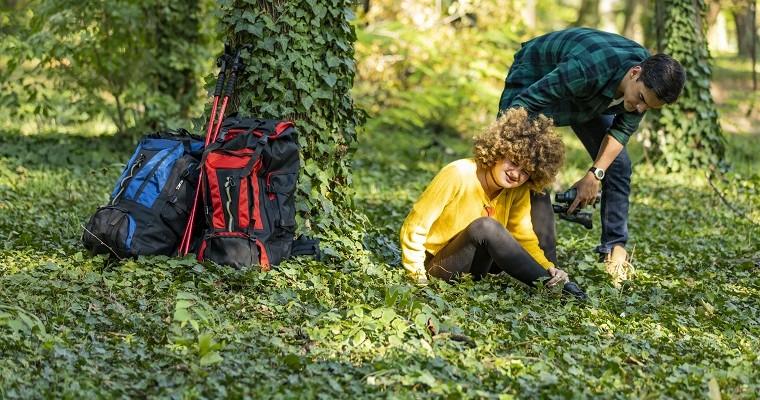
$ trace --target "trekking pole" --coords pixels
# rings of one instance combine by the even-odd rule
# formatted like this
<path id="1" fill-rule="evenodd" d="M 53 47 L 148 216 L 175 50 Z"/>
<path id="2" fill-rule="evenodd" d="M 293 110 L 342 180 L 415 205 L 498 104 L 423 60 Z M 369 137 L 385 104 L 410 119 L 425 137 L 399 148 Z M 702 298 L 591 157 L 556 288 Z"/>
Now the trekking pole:
<path id="1" fill-rule="evenodd" d="M 204 148 L 207 147 L 212 140 L 211 135 L 214 124 L 220 97 L 223 89 L 226 78 L 226 72 L 230 49 L 226 44 L 224 53 L 217 61 L 217 65 L 220 69 L 218 74 L 215 88 L 212 108 L 207 127 Z M 178 251 L 179 256 L 185 256 L 188 252 L 192 234 L 192 230 L 201 187 L 203 172 L 202 165 L 197 184 L 193 203 L 188 220 Z M 222 120 L 223 110 L 219 118 Z"/>
<path id="2" fill-rule="evenodd" d="M 230 75 L 227 80 L 221 107 L 218 113 L 218 120 L 215 129 L 211 130 L 211 126 L 213 126 L 214 116 L 213 112 L 207 131 L 206 142 L 206 147 L 212 142 L 216 141 L 218 135 L 222 125 L 229 100 L 233 93 L 236 84 L 238 73 L 243 67 L 241 59 L 241 49 L 238 49 L 233 57 Z M 183 243 L 180 244 L 179 255 L 184 256 L 188 253 L 192 234 L 192 228 L 194 222 L 199 193 L 201 190 L 203 174 L 202 165 L 195 194 L 194 203 L 183 238 Z M 218 100 L 223 85 L 224 79 L 218 79 L 215 89 L 215 95 L 214 110 L 218 104 Z M 229 47 L 225 46 L 224 65 L 225 67 L 229 56 Z M 251 45 L 247 45 L 242 48 L 247 49 Z M 225 78 L 221 74 L 220 70 L 220 77 Z M 222 67 L 222 72 L 226 69 Z"/>
<path id="3" fill-rule="evenodd" d="M 238 49 L 236 52 L 232 62 L 231 70 L 229 80 L 228 78 L 221 107 L 220 117 L 214 130 L 211 141 L 216 141 L 218 135 L 224 118 L 223 117 L 227 107 L 229 99 L 233 94 L 237 79 L 238 73 L 243 67 L 240 55 L 241 55 L 241 49 Z M 246 46 L 243 48 L 247 48 L 250 46 Z"/>

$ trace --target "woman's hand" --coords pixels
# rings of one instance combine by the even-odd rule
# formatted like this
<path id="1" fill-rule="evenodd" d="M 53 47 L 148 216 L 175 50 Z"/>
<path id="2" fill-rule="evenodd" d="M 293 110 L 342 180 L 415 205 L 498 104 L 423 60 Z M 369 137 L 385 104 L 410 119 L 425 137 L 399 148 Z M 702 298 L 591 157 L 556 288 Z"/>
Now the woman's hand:
<path id="1" fill-rule="evenodd" d="M 410 271 L 409 275 L 413 282 L 414 283 L 421 286 L 425 286 L 429 283 L 426 272 L 423 270 L 424 271 L 414 273 Z"/>
<path id="2" fill-rule="evenodd" d="M 567 273 L 563 270 L 552 267 L 547 270 L 551 278 L 546 284 L 547 287 L 552 287 L 560 283 L 563 285 L 569 281 L 569 277 Z"/>

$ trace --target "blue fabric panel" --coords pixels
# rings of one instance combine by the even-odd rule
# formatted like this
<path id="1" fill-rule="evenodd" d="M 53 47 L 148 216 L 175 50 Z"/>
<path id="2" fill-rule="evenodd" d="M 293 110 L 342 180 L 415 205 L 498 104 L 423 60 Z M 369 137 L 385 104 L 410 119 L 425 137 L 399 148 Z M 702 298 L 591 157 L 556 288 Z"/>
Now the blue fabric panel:
<path id="1" fill-rule="evenodd" d="M 184 153 L 184 148 L 180 143 L 174 142 L 176 146 L 169 154 L 161 158 L 153 173 L 147 179 L 143 188 L 136 201 L 146 207 L 151 208 L 159 196 L 169 177 L 176 162 Z M 153 158 L 158 160 L 158 157 Z"/>
<path id="2" fill-rule="evenodd" d="M 129 184 L 124 194 L 125 198 L 133 200 L 137 194 L 138 190 L 149 176 L 150 173 L 165 155 L 169 154 L 170 150 L 167 148 L 156 153 L 148 159 L 129 182 Z M 145 153 L 151 149 L 145 148 Z"/>
<path id="3" fill-rule="evenodd" d="M 147 150 L 159 151 L 160 150 L 172 148 L 178 144 L 179 142 L 175 140 L 165 139 L 157 139 L 154 138 L 150 139 L 146 139 L 143 147 Z"/>
<path id="4" fill-rule="evenodd" d="M 202 150 L 204 147 L 204 142 L 200 141 L 192 141 L 190 145 L 191 151 L 196 152 Z"/>
<path id="5" fill-rule="evenodd" d="M 128 228 L 128 237 L 127 235 L 125 246 L 128 251 L 131 250 L 131 246 L 134 234 L 136 227 L 136 223 L 132 216 L 128 214 L 127 213 L 129 227 Z"/>
<path id="6" fill-rule="evenodd" d="M 111 194 L 112 199 L 118 192 L 120 188 L 120 185 L 122 181 L 128 174 L 131 167 L 140 153 L 141 153 L 142 149 L 143 142 L 140 143 L 130 159 L 127 163 L 118 180 Z"/>
<path id="7" fill-rule="evenodd" d="M 162 150 L 155 154 L 140 169 L 132 180 L 129 181 L 129 185 L 123 196 L 129 199 L 134 200 L 136 196 L 140 195 L 141 189 L 147 182 L 153 174 L 153 170 L 156 169 L 166 156 L 170 155 L 172 150 L 176 149 L 177 147 L 182 148 L 182 143 L 172 140 L 153 139 L 149 142 L 165 142 L 172 145 L 169 148 L 161 147 Z M 145 151 L 158 150 L 159 147 L 150 146 L 154 143 L 146 143 L 144 147 Z"/>

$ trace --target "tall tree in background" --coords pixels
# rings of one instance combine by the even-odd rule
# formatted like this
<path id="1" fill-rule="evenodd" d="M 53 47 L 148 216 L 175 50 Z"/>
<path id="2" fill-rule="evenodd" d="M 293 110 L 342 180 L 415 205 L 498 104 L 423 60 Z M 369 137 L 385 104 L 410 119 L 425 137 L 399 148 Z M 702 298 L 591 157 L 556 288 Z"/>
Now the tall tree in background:
<path id="1" fill-rule="evenodd" d="M 176 1 L 160 2 L 148 6 L 145 10 L 149 21 L 153 22 L 152 35 L 155 62 L 153 66 L 153 83 L 157 92 L 168 97 L 176 102 L 179 116 L 186 118 L 190 117 L 190 108 L 198 101 L 198 82 L 197 78 L 200 74 L 198 59 L 204 55 L 199 49 L 203 44 L 202 29 L 200 21 L 202 14 L 202 0 L 174 0 Z M 156 126 L 161 124 L 161 115 L 149 115 L 147 123 Z"/>
<path id="2" fill-rule="evenodd" d="M 345 236 L 362 231 L 350 223 L 360 218 L 352 211 L 350 157 L 357 143 L 356 127 L 363 121 L 363 113 L 355 108 L 350 94 L 356 69 L 354 55 L 355 31 L 348 21 L 352 16 L 353 0 L 340 0 L 329 3 L 311 0 L 269 0 L 247 1 L 227 0 L 221 2 L 222 22 L 227 31 L 227 40 L 234 45 L 250 44 L 252 50 L 243 54 L 247 68 L 238 83 L 236 104 L 239 112 L 265 118 L 283 118 L 293 120 L 297 126 L 304 164 L 299 182 L 299 197 L 297 208 L 302 222 L 299 226 L 318 232 L 324 237 L 334 233 L 336 241 L 349 246 L 357 241 Z"/>
<path id="3" fill-rule="evenodd" d="M 635 27 L 636 21 L 641 18 L 638 5 L 641 3 L 641 8 L 646 9 L 649 5 L 649 0 L 625 0 L 624 4 L 623 15 L 624 20 L 621 32 L 623 36 L 633 39 L 634 37 Z"/>
<path id="4" fill-rule="evenodd" d="M 754 10 L 750 3 L 756 0 L 741 0 L 733 3 L 732 11 L 737 39 L 737 48 L 739 57 L 748 58 L 752 57 L 753 37 L 756 33 Z"/>
<path id="5" fill-rule="evenodd" d="M 576 20 L 573 24 L 573 26 L 598 27 L 600 23 L 600 15 L 599 11 L 600 1 L 598 0 L 582 0 L 581 5 L 578 12 L 578 16 Z"/>
<path id="6" fill-rule="evenodd" d="M 77 110 L 84 121 L 96 115 L 108 115 L 120 133 L 162 127 L 188 115 L 190 106 L 198 102 L 196 82 L 202 74 L 202 60 L 206 58 L 208 39 L 202 40 L 202 33 L 208 35 L 199 25 L 201 3 L 209 4 L 211 0 L 140 0 L 125 2 L 106 2 L 94 0 L 34 0 L 23 3 L 29 10 L 17 10 L 10 20 L 17 21 L 19 16 L 29 16 L 8 41 L 18 43 L 9 49 L 9 58 L 14 61 L 5 74 L 18 77 L 19 82 L 7 90 L 25 98 L 27 102 L 37 104 L 35 113 L 57 119 L 63 108 Z M 59 104 L 48 101 L 51 92 L 66 93 L 66 104 Z M 17 2 L 5 2 L 18 8 Z M 6 95 L 5 90 L 0 93 L 0 100 Z"/>
<path id="7" fill-rule="evenodd" d="M 705 37 L 706 29 L 704 22 L 706 7 L 704 0 L 657 0 L 656 19 L 660 36 L 658 44 L 658 50 L 670 55 L 680 62 L 685 69 L 687 78 L 684 90 L 677 102 L 660 110 L 650 110 L 652 125 L 645 133 L 645 144 L 656 160 L 661 161 L 669 170 L 678 170 L 687 167 L 701 167 L 709 165 L 718 165 L 723 159 L 725 148 L 725 139 L 720 128 L 716 107 L 710 92 L 711 69 L 709 62 L 710 57 Z"/>

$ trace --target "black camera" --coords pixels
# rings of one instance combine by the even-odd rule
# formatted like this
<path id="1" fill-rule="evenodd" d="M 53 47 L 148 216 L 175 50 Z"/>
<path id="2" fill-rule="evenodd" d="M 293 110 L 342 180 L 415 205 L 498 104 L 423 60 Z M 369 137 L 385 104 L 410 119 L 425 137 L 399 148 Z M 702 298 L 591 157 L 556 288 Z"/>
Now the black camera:
<path id="1" fill-rule="evenodd" d="M 587 211 L 579 211 L 577 208 L 574 213 L 570 214 L 567 212 L 570 206 L 577 196 L 577 188 L 571 188 L 569 190 L 555 194 L 555 204 L 552 204 L 553 210 L 561 219 L 580 224 L 587 229 L 592 229 L 593 225 L 592 220 L 592 213 Z M 593 203 L 594 207 L 601 199 L 601 194 L 598 193 Z"/>

